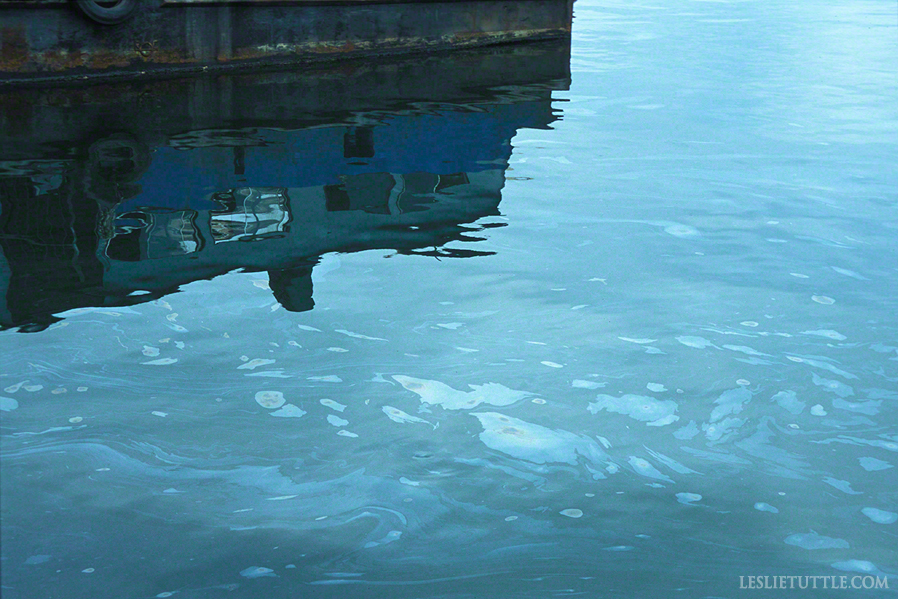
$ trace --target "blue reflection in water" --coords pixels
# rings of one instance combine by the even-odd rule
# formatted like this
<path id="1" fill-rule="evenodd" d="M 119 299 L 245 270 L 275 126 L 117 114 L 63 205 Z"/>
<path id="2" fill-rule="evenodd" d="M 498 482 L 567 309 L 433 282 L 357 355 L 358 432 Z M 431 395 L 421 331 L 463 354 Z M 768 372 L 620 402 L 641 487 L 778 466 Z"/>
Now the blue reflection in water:
<path id="1" fill-rule="evenodd" d="M 443 98 L 403 96 L 386 82 L 369 106 L 301 107 L 281 127 L 257 104 L 252 112 L 195 122 L 171 109 L 155 128 L 80 130 L 69 154 L 36 142 L 3 165 L 3 253 L 2 483 L 4 596 L 265 597 L 358 595 L 366 597 L 743 596 L 747 576 L 888 576 L 891 593 L 897 583 L 898 333 L 896 326 L 896 108 L 886 82 L 898 41 L 894 7 L 875 3 L 678 3 L 663 7 L 577 2 L 569 91 L 564 47 L 484 53 L 496 77 L 473 89 L 462 85 L 466 71 L 447 57 L 414 82 L 442 75 L 449 90 Z M 249 98 L 272 98 L 265 76 L 243 82 Z M 832 596 L 882 596 L 883 590 L 845 589 Z"/>

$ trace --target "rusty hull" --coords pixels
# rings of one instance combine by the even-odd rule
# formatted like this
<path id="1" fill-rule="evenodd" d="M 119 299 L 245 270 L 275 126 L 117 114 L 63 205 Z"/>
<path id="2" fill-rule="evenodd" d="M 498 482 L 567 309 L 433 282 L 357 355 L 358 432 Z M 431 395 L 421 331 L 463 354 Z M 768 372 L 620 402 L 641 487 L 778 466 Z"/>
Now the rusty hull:
<path id="1" fill-rule="evenodd" d="M 141 2 L 131 19 L 116 25 L 100 25 L 80 13 L 72 2 L 40 1 L 0 3 L 0 84 L 114 76 L 139 77 L 176 71 L 202 70 L 327 61 L 339 58 L 435 51 L 529 40 L 562 38 L 570 36 L 573 0 L 481 0 L 374 2 L 363 0 L 344 0 L 340 2 L 221 0 L 211 3 L 195 0 L 149 0 Z"/>

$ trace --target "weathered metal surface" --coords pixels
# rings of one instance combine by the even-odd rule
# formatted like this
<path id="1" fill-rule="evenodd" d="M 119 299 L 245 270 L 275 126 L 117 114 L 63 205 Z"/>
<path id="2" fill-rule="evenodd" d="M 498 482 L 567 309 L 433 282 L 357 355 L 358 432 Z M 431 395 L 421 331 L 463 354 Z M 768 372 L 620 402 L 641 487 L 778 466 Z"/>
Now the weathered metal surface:
<path id="1" fill-rule="evenodd" d="M 82 306 L 127 305 L 156 299 L 195 279 L 208 278 L 239 268 L 268 271 L 273 293 L 286 309 L 303 310 L 312 307 L 310 271 L 322 253 L 380 248 L 415 254 L 473 256 L 478 248 L 441 247 L 472 232 L 471 221 L 497 213 L 513 136 L 520 127 L 545 128 L 557 118 L 551 106 L 552 90 L 569 87 L 569 43 L 558 41 L 469 50 L 435 56 L 341 62 L 281 72 L 205 74 L 182 78 L 58 87 L 40 86 L 0 90 L 0 328 L 42 329 L 59 318 L 53 315 Z"/>
<path id="2" fill-rule="evenodd" d="M 141 2 L 126 21 L 113 25 L 97 24 L 78 11 L 74 3 L 42 2 L 0 3 L 0 83 L 111 75 L 139 76 L 171 71 L 313 62 L 346 57 L 433 51 L 537 39 L 562 38 L 570 35 L 573 0 L 481 0 L 374 2 L 367 0 L 331 2 L 287 1 L 261 3 L 248 0 L 209 3 L 196 1 L 148 0 Z"/>

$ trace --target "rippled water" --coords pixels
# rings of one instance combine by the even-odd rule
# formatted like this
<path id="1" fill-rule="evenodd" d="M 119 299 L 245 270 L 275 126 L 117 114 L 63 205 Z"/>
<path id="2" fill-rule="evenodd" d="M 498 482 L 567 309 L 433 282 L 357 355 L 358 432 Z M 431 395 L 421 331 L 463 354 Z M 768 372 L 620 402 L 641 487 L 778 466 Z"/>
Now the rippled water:
<path id="1" fill-rule="evenodd" d="M 153 92 L 157 121 L 126 129 L 107 112 L 89 127 L 51 101 L 71 127 L 31 153 L 2 163 L 4 327 L 2 334 L 2 580 L 4 597 L 662 597 L 815 596 L 814 591 L 749 590 L 740 576 L 887 576 L 889 590 L 825 590 L 826 596 L 888 596 L 898 588 L 898 193 L 897 13 L 894 2 L 673 2 L 660 5 L 577 1 L 568 80 L 564 48 L 445 59 L 444 86 L 410 65 L 406 87 L 372 70 L 377 103 L 347 95 L 331 106 L 315 105 L 289 80 L 235 81 L 229 94 L 250 107 L 227 113 L 189 108 L 195 82 Z M 461 82 L 486 63 L 494 67 L 473 89 Z M 314 80 L 333 98 L 335 77 Z"/>

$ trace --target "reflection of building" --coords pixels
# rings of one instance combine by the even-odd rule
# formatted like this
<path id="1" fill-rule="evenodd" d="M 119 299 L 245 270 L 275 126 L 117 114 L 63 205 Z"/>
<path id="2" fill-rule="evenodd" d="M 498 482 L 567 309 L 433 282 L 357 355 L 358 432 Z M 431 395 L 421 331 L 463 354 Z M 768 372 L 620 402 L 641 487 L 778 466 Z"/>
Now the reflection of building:
<path id="1" fill-rule="evenodd" d="M 200 79 L 135 86 L 71 89 L 68 97 L 83 95 L 84 104 L 61 107 L 52 90 L 32 92 L 30 119 L 17 121 L 15 134 L 0 139 L 0 183 L 0 326 L 39 330 L 57 319 L 52 315 L 78 306 L 125 305 L 159 297 L 191 281 L 238 269 L 268 271 L 274 296 L 289 310 L 311 309 L 311 271 L 322 253 L 382 248 L 401 252 L 459 256 L 478 256 L 476 249 L 444 248 L 451 241 L 466 241 L 476 219 L 497 213 L 513 136 L 520 127 L 545 128 L 553 119 L 550 91 L 567 85 L 568 55 L 564 44 L 541 45 L 440 58 L 423 68 L 419 62 L 381 64 L 359 76 L 360 90 L 346 89 L 346 79 L 331 73 L 262 75 L 210 82 Z M 21 97 L 0 96 L 0 126 L 11 122 L 22 108 Z M 345 99 L 328 103 L 292 102 L 299 90 L 317 89 L 321 97 Z M 474 59 L 485 65 L 476 86 L 464 86 Z M 434 96 L 434 80 L 442 82 L 443 95 Z"/>

